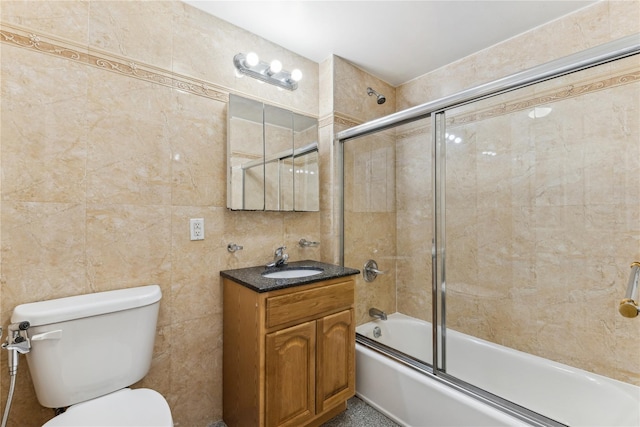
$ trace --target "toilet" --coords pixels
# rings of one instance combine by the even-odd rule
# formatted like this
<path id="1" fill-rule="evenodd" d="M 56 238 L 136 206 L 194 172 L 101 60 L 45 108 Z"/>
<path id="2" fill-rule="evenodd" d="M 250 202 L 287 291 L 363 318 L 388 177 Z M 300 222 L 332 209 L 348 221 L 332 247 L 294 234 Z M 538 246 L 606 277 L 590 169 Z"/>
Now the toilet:
<path id="1" fill-rule="evenodd" d="M 27 356 L 28 366 L 40 405 L 51 408 L 68 408 L 65 412 L 48 421 L 45 427 L 71 426 L 173 426 L 170 409 L 164 397 L 154 390 L 143 388 L 127 388 L 143 378 L 149 370 L 153 352 L 161 290 L 157 284 L 126 289 L 88 294 L 19 305 L 13 310 L 11 323 L 29 322 L 27 333 L 32 347 Z"/>

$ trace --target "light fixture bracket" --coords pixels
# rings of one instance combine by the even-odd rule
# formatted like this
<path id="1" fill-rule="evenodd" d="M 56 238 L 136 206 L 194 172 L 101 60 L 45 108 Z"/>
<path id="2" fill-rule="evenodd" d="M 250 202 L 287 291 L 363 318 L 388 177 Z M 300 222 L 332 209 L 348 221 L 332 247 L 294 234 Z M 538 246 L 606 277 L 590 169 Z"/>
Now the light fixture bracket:
<path id="1" fill-rule="evenodd" d="M 241 73 L 257 79 L 266 83 L 272 84 L 291 91 L 296 90 L 298 86 L 297 82 L 292 79 L 291 73 L 284 69 L 274 74 L 270 69 L 270 64 L 261 60 L 256 66 L 249 66 L 246 62 L 246 55 L 242 53 L 239 53 L 234 56 L 233 61 L 235 68 Z"/>

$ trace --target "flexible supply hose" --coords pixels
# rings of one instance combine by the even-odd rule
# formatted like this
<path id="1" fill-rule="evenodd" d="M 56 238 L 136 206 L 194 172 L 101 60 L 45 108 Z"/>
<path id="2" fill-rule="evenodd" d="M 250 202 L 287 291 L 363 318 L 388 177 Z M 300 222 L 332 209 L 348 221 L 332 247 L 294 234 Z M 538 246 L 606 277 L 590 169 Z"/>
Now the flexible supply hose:
<path id="1" fill-rule="evenodd" d="M 11 406 L 13 396 L 15 387 L 16 377 L 15 372 L 10 375 L 10 385 L 6 404 L 2 420 L 1 427 L 6 427 Z M 19 356 L 18 355 L 16 350 L 10 350 L 10 354 L 13 353 L 13 358 L 17 360 Z M 16 371 L 17 373 L 17 368 Z"/>

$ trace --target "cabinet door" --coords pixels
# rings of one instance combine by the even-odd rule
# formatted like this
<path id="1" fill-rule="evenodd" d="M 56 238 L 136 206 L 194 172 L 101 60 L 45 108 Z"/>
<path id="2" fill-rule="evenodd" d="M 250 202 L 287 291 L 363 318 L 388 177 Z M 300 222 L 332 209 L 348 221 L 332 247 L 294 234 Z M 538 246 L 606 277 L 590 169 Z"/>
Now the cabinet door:
<path id="1" fill-rule="evenodd" d="M 315 379 L 316 347 L 316 322 L 312 321 L 298 325 L 266 335 L 266 414 L 267 426 L 298 426 L 315 416 Z"/>
<path id="2" fill-rule="evenodd" d="M 316 404 L 318 413 L 330 408 L 352 397 L 355 393 L 355 324 L 353 320 L 353 309 L 327 316 L 317 321 L 317 364 L 316 373 L 317 389 Z"/>

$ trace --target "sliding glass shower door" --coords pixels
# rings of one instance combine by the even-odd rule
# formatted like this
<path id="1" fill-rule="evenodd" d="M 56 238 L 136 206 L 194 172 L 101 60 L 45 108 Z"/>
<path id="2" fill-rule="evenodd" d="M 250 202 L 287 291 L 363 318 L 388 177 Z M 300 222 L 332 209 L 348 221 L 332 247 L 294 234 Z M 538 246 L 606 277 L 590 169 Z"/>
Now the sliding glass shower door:
<path id="1" fill-rule="evenodd" d="M 616 310 L 629 274 L 629 264 L 640 255 L 640 85 L 636 57 L 604 65 L 446 111 L 440 167 L 444 169 L 443 235 L 447 237 L 444 270 L 446 277 L 446 331 L 454 331 L 549 360 L 639 386 L 640 323 L 622 318 Z M 450 345 L 446 347 L 446 373 L 558 421 L 569 422 L 561 410 L 545 406 L 544 400 L 563 401 L 567 396 L 562 383 L 545 385 L 546 400 L 532 393 L 513 393 L 514 388 L 539 387 L 528 372 L 515 371 L 495 360 L 468 357 Z"/>
<path id="2" fill-rule="evenodd" d="M 371 282 L 360 276 L 356 284 L 356 323 L 361 326 L 384 313 L 393 318 L 427 323 L 426 330 L 384 346 L 385 322 L 378 320 L 358 342 L 375 347 L 398 360 L 522 419 L 543 425 L 611 423 L 593 418 L 609 391 L 589 405 L 587 397 L 567 415 L 568 398 L 581 390 L 565 388 L 573 376 L 584 374 L 583 382 L 604 382 L 631 394 L 620 412 L 634 421 L 640 375 L 637 356 L 640 352 L 640 322 L 621 317 L 617 306 L 625 294 L 630 264 L 640 258 L 640 69 L 637 55 L 621 57 L 570 73 L 563 71 L 557 78 L 544 67 L 540 77 L 523 84 L 519 74 L 508 90 L 496 82 L 421 106 L 423 114 L 397 115 L 397 125 L 390 119 L 381 120 L 377 132 L 372 125 L 338 134 L 343 154 L 343 254 L 344 264 L 364 270 L 366 261 L 375 260 L 381 273 Z M 517 359 L 549 364 L 556 373 L 555 378 L 512 362 Z M 469 350 L 468 343 L 491 350 L 488 358 Z M 562 70 L 572 69 L 573 64 L 560 62 Z M 497 357 L 507 351 L 514 360 Z M 481 92 L 494 84 L 494 92 Z"/>

